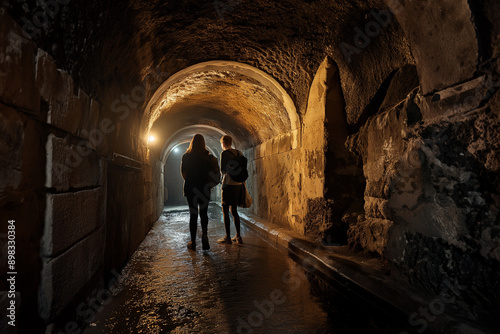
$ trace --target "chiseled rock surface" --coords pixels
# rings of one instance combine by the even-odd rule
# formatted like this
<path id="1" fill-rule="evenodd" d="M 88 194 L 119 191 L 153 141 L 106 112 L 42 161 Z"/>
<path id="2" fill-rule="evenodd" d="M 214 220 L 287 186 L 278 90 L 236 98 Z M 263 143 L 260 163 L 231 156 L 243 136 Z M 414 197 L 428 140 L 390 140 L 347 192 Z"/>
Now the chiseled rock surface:
<path id="1" fill-rule="evenodd" d="M 87 238 L 82 240 L 56 258 L 45 259 L 43 266 L 41 280 L 39 296 L 40 310 L 40 314 L 43 319 L 47 321 L 54 319 L 73 299 L 77 294 L 93 277 L 102 265 L 103 261 L 102 255 L 104 251 L 105 228 L 103 227 L 90 234 Z"/>
<path id="2" fill-rule="evenodd" d="M 348 235 L 350 244 L 380 254 L 389 260 L 412 286 L 438 295 L 447 282 L 457 282 L 470 288 L 460 292 L 460 302 L 455 305 L 460 312 L 469 313 L 471 319 L 480 316 L 493 306 L 490 295 L 497 293 L 500 280 L 500 229 L 498 222 L 500 208 L 498 178 L 500 163 L 498 152 L 500 142 L 498 96 L 485 95 L 484 80 L 474 80 L 464 85 L 466 94 L 461 90 L 456 91 L 457 96 L 449 95 L 445 102 L 424 104 L 417 94 L 409 94 L 407 101 L 390 110 L 373 116 L 361 130 L 349 140 L 351 149 L 363 157 L 364 173 L 367 180 L 364 215 L 359 216 L 357 223 L 351 223 Z M 461 106 L 460 101 L 468 96 L 467 91 L 479 92 L 482 96 L 479 102 L 489 98 L 487 106 L 458 113 L 453 111 L 454 106 Z M 408 122 L 408 113 L 426 107 L 429 112 L 422 112 L 423 120 L 415 123 Z M 446 95 L 446 91 L 436 93 Z"/>
<path id="3" fill-rule="evenodd" d="M 447 87 L 472 78 L 478 67 L 479 53 L 479 45 L 473 20 L 473 15 L 468 0 L 445 0 L 437 2 L 432 0 L 412 1 L 408 0 L 394 1 L 387 0 L 388 4 L 399 2 L 399 6 L 392 6 L 398 20 L 407 35 L 419 74 L 421 87 L 424 94 Z"/>
<path id="4" fill-rule="evenodd" d="M 94 151 L 88 146 L 70 144 L 67 139 L 59 138 L 50 133 L 46 146 L 47 152 L 47 165 L 46 170 L 47 174 L 46 181 L 46 187 L 55 189 L 57 191 L 67 191 L 71 189 L 78 189 L 99 186 L 102 182 L 102 176 L 101 163 L 100 159 Z"/>
<path id="5" fill-rule="evenodd" d="M 82 238 L 102 225 L 105 219 L 105 213 L 103 188 L 95 188 L 97 189 L 58 194 L 48 194 L 45 220 L 45 226 L 44 235 L 42 241 L 42 251 L 44 256 L 54 256 L 59 254 L 76 243 Z"/>

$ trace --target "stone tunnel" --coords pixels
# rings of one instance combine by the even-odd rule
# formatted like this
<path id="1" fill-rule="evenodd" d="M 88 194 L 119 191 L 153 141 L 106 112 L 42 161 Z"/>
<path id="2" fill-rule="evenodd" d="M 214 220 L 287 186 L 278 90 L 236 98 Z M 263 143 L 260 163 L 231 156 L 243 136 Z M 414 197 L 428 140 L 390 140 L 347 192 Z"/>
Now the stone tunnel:
<path id="1" fill-rule="evenodd" d="M 316 244 L 366 254 L 382 262 L 391 281 L 419 298 L 438 295 L 448 283 L 465 286 L 454 304 L 455 316 L 470 329 L 496 332 L 500 307 L 500 133 L 500 4 L 494 0 L 385 0 L 351 1 L 342 0 L 274 1 L 255 0 L 167 1 L 26 0 L 0 2 L 0 215 L 2 312 L 15 300 L 17 333 L 67 333 L 59 326 L 74 318 L 74 309 L 126 265 L 167 205 L 183 205 L 179 160 L 194 134 L 202 134 L 210 151 L 219 158 L 221 136 L 229 134 L 248 160 L 249 178 L 246 185 L 254 201 L 247 213 Z M 220 201 L 220 191 L 213 192 L 212 205 Z M 15 330 L 4 323 L 5 334 Z"/>

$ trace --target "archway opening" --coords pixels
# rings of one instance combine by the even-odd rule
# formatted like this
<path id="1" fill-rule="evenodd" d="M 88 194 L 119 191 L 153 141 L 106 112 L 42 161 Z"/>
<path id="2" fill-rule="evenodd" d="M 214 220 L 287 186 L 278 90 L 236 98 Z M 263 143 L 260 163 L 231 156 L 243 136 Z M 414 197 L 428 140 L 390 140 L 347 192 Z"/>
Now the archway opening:
<path id="1" fill-rule="evenodd" d="M 233 146 L 244 152 L 249 161 L 249 169 L 263 170 L 261 166 L 255 168 L 255 161 L 264 157 L 274 155 L 280 150 L 288 150 L 299 147 L 299 135 L 300 124 L 294 104 L 284 89 L 269 75 L 249 65 L 226 61 L 212 61 L 191 66 L 169 77 L 157 90 L 147 105 L 142 122 L 142 139 L 155 136 L 156 142 L 147 143 L 151 153 L 158 156 L 163 163 L 165 204 L 170 205 L 183 204 L 182 191 L 182 179 L 179 172 L 180 159 L 192 137 L 198 133 L 203 135 L 208 148 L 218 159 L 221 153 L 220 140 L 222 135 L 230 135 L 233 139 Z M 253 180 L 251 175 L 247 185 L 254 194 L 254 198 L 257 203 L 253 209 L 256 213 L 262 211 L 264 216 L 270 214 L 265 200 L 259 202 L 259 189 L 264 183 L 267 174 L 263 173 Z M 217 187 L 212 193 L 212 200 L 218 201 L 221 193 Z M 176 147 L 179 151 L 174 153 Z"/>

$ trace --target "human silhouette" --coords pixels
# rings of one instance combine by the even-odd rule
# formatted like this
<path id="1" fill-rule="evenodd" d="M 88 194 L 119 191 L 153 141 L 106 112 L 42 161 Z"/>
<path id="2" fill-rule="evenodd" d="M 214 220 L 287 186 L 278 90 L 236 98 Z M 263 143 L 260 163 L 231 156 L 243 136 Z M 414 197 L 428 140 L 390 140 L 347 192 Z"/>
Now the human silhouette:
<path id="1" fill-rule="evenodd" d="M 212 188 L 220 182 L 220 172 L 217 159 L 206 148 L 204 137 L 200 134 L 196 134 L 191 141 L 189 146 L 182 158 L 181 163 L 181 173 L 184 180 L 184 185 L 183 190 L 188 202 L 190 217 L 189 225 L 191 241 L 188 243 L 187 247 L 192 250 L 196 250 L 197 219 L 199 214 L 202 231 L 202 249 L 207 251 L 210 247 L 207 233 L 208 225 L 208 207 Z"/>
<path id="2" fill-rule="evenodd" d="M 228 172 L 228 164 L 239 155 L 243 154 L 239 151 L 232 148 L 232 138 L 225 134 L 220 140 L 223 151 L 220 157 L 221 163 L 221 167 L 220 169 L 223 176 L 221 200 L 222 204 L 225 230 L 225 236 L 217 241 L 218 243 L 227 244 L 231 244 L 235 242 L 239 244 L 243 243 L 240 232 L 240 218 L 238 214 L 237 207 L 241 200 L 243 183 L 233 180 Z M 236 229 L 236 234 L 231 240 L 230 235 L 230 222 L 229 211 L 231 211 Z"/>

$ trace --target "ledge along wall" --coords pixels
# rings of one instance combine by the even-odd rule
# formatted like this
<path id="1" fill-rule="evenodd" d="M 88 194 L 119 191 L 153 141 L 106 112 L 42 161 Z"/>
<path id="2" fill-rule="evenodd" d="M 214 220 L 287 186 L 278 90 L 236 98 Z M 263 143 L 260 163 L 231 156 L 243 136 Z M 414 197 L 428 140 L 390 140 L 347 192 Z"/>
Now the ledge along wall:
<path id="1" fill-rule="evenodd" d="M 163 206 L 161 163 L 148 155 L 147 147 L 141 146 L 116 154 L 108 144 L 108 139 L 120 124 L 108 117 L 109 111 L 74 85 L 71 76 L 57 67 L 50 55 L 38 48 L 9 16 L 3 13 L 0 17 L 0 88 L 0 221 L 16 220 L 16 261 L 18 301 L 18 328 L 42 329 L 58 320 L 61 329 L 69 321 L 84 320 L 77 310 L 83 301 L 94 294 L 112 274 L 112 270 L 119 271 L 134 251 L 159 215 Z M 6 224 L 2 223 L 0 232 L 3 240 L 7 232 Z M 7 272 L 6 263 L 2 262 L 2 273 Z M 0 290 L 8 291 L 4 285 Z"/>

